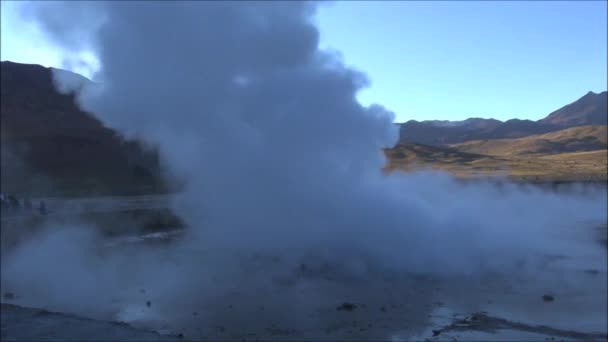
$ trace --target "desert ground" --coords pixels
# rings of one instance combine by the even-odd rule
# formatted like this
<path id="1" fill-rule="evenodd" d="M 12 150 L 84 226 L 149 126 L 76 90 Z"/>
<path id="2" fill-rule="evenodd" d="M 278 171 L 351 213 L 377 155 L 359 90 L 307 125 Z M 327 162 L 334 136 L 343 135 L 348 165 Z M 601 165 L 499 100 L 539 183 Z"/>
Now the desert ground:
<path id="1" fill-rule="evenodd" d="M 481 154 L 448 147 L 439 147 L 408 143 L 401 143 L 391 149 L 384 150 L 389 160 L 385 170 L 408 172 L 422 170 L 437 170 L 450 173 L 458 178 L 465 179 L 494 178 L 506 178 L 512 181 L 521 182 L 594 182 L 605 183 L 608 179 L 608 150 L 604 150 L 558 153 L 545 153 L 515 154 L 505 153 Z"/>

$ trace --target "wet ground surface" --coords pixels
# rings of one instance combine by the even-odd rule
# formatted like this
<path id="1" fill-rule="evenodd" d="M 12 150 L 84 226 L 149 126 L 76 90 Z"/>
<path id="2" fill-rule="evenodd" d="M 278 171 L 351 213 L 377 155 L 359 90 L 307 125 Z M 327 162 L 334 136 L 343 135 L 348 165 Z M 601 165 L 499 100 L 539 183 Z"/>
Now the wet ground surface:
<path id="1" fill-rule="evenodd" d="M 120 304 L 121 309 L 115 318 L 130 325 L 103 322 L 9 305 L 2 305 L 2 340 L 77 340 L 81 341 L 170 340 L 231 340 L 235 341 L 276 340 L 363 340 L 490 341 L 607 341 L 607 279 L 606 268 L 590 270 L 576 269 L 571 263 L 566 282 L 546 281 L 550 277 L 507 279 L 491 276 L 433 278 L 419 275 L 376 277 L 370 279 L 341 277 L 304 268 L 294 271 L 293 276 L 274 280 L 274 288 L 227 291 L 223 295 L 203 303 L 184 303 L 178 308 L 156 303 L 142 288 L 138 300 Z M 9 298 L 5 295 L 3 303 L 20 303 L 19 295 Z"/>
<path id="2" fill-rule="evenodd" d="M 538 275 L 506 275 L 444 276 L 379 274 L 363 277 L 353 277 L 330 270 L 304 264 L 283 276 L 269 279 L 266 287 L 254 288 L 245 284 L 234 284 L 234 290 L 223 290 L 220 295 L 199 302 L 184 300 L 178 305 L 169 305 L 144 286 L 126 300 L 113 302 L 117 312 L 105 321 L 46 311 L 41 308 L 28 308 L 27 293 L 21 293 L 16 289 L 2 289 L 1 333 L 3 341 L 95 341 L 266 340 L 316 340 L 331 341 L 335 340 L 510 341 L 608 341 L 608 314 L 607 255 L 604 249 L 600 254 L 562 256 L 552 259 L 548 268 Z M 154 196 L 128 199 L 98 198 L 83 202 L 49 201 L 49 207 L 63 213 L 85 210 L 116 210 L 120 208 L 146 208 L 168 206 L 168 198 Z M 136 244 L 166 243 L 180 238 L 183 232 L 177 231 L 107 239 L 105 248 L 116 248 Z"/>

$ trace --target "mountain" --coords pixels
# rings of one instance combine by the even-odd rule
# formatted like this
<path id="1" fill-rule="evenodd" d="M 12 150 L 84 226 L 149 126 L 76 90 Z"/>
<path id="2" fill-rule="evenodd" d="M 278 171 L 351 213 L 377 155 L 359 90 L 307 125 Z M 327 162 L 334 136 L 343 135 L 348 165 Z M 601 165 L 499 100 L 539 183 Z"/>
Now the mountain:
<path id="1" fill-rule="evenodd" d="M 608 149 L 608 126 L 604 125 L 596 125 L 592 126 L 583 126 L 573 127 L 548 133 L 528 136 L 520 138 L 511 139 L 474 140 L 449 146 L 462 152 L 473 153 L 496 156 L 513 155 L 544 154 L 553 154 L 571 152 L 578 152 L 604 150 Z"/>
<path id="2" fill-rule="evenodd" d="M 447 121 L 424 121 L 420 122 L 413 120 L 406 122 L 400 126 L 400 133 L 401 141 L 411 142 L 429 145 L 442 145 L 475 139 L 484 134 L 488 134 L 501 125 L 501 121 L 493 119 L 484 119 L 472 118 L 462 121 L 457 121 L 453 122 Z"/>
<path id="3" fill-rule="evenodd" d="M 492 139 L 515 138 L 523 137 L 534 134 L 540 134 L 550 132 L 561 128 L 548 123 L 540 123 L 536 121 L 516 119 L 512 119 L 507 121 L 506 121 L 489 132 L 485 132 L 479 135 L 480 138 L 485 139 Z"/>
<path id="4" fill-rule="evenodd" d="M 588 125 L 606 125 L 608 122 L 608 92 L 605 91 L 598 94 L 590 91 L 584 96 L 578 100 L 559 109 L 551 113 L 539 122 L 548 123 L 564 127 L 568 127 Z"/>
<path id="5" fill-rule="evenodd" d="M 556 131 L 570 127 L 590 125 L 606 125 L 608 116 L 607 101 L 607 91 L 597 94 L 590 92 L 578 100 L 553 112 L 546 117 L 537 121 L 513 119 L 503 122 L 497 120 L 473 118 L 462 121 L 424 121 L 420 122 L 412 120 L 400 125 L 400 141 L 438 146 L 462 143 L 471 140 L 480 140 L 518 138 L 536 134 L 541 134 Z"/>
<path id="6" fill-rule="evenodd" d="M 501 121 L 493 119 L 473 118 L 469 118 L 461 121 L 437 120 L 426 120 L 420 123 L 431 126 L 436 127 L 457 128 L 455 127 L 470 129 L 482 129 L 495 127 L 501 123 Z"/>
<path id="7" fill-rule="evenodd" d="M 545 133 L 561 128 L 550 123 L 539 123 L 535 121 L 527 120 L 512 119 L 505 122 L 493 119 L 466 119 L 468 120 L 452 122 L 452 124 L 443 123 L 439 125 L 432 121 L 424 121 L 420 122 L 412 120 L 405 123 L 400 126 L 400 140 L 403 141 L 436 146 L 460 143 L 464 141 L 486 139 L 513 138 L 526 136 L 532 134 Z"/>
<path id="8" fill-rule="evenodd" d="M 74 94 L 58 92 L 54 85 L 52 70 L 41 66 L 15 63 L 6 61 L 0 63 L 0 137 L 2 150 L 1 159 L 1 188 L 4 193 L 38 193 L 42 195 L 80 191 L 99 193 L 112 192 L 117 189 L 137 192 L 144 188 L 159 190 L 164 187 L 159 176 L 160 169 L 157 155 L 153 152 L 146 150 L 137 142 L 125 140 L 91 115 L 79 109 L 76 103 Z M 81 76 L 65 72 L 59 77 L 70 77 L 79 82 L 91 82 Z"/>

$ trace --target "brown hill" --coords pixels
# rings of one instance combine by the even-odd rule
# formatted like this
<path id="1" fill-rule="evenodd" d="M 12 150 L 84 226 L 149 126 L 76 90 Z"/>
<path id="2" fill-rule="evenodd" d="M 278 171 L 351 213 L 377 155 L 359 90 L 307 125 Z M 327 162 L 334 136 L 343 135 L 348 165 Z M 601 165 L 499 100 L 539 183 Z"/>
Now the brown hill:
<path id="1" fill-rule="evenodd" d="M 490 119 L 469 119 L 457 122 L 435 121 L 420 121 L 411 120 L 400 125 L 400 140 L 404 142 L 410 142 L 420 144 L 437 146 L 460 142 L 473 139 L 477 139 L 485 134 L 489 134 L 499 126 L 503 124 L 501 121 Z"/>
<path id="2" fill-rule="evenodd" d="M 1 156 L 1 187 L 3 192 L 44 195 L 74 192 L 106 193 L 154 191 L 164 188 L 159 176 L 160 171 L 156 154 L 146 151 L 136 142 L 124 140 L 112 130 L 105 127 L 91 115 L 80 110 L 76 104 L 73 94 L 60 94 L 54 87 L 51 69 L 36 65 L 1 62 L 0 98 Z"/>
<path id="3" fill-rule="evenodd" d="M 608 92 L 605 91 L 598 94 L 590 91 L 584 96 L 578 100 L 553 112 L 539 122 L 552 124 L 564 127 L 568 127 L 588 125 L 604 125 L 608 124 Z"/>
<path id="4" fill-rule="evenodd" d="M 463 152 L 476 153 L 490 155 L 514 155 L 537 154 L 554 154 L 559 153 L 604 150 L 608 149 L 608 126 L 602 125 L 595 126 L 582 126 L 569 128 L 549 133 L 528 136 L 523 138 L 509 139 L 477 140 L 451 145 L 451 147 Z"/>

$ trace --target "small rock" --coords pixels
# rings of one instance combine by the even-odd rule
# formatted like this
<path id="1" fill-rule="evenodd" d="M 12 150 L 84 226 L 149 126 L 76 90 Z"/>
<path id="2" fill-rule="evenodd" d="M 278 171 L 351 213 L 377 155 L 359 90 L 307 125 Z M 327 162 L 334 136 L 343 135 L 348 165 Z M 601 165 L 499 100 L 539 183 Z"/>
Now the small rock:
<path id="1" fill-rule="evenodd" d="M 34 314 L 37 316 L 41 316 L 48 315 L 51 313 L 47 310 L 45 309 L 41 309 L 39 310 Z"/>
<path id="2" fill-rule="evenodd" d="M 144 294 L 146 293 L 145 289 L 141 289 L 140 288 L 139 293 Z"/>
<path id="3" fill-rule="evenodd" d="M 550 295 L 546 295 L 548 294 L 542 296 L 542 300 L 546 302 L 551 302 L 555 300 L 554 296 Z"/>
<path id="4" fill-rule="evenodd" d="M 385 307 L 382 307 L 381 306 L 380 311 L 385 312 L 387 311 Z"/>
<path id="5" fill-rule="evenodd" d="M 10 292 L 6 292 L 5 294 L 4 292 L 4 299 L 7 300 L 11 300 L 15 298 L 15 295 L 14 294 Z"/>
<path id="6" fill-rule="evenodd" d="M 433 336 L 433 337 L 438 336 L 441 332 L 441 330 L 432 330 Z"/>
<path id="7" fill-rule="evenodd" d="M 352 311 L 357 308 L 356 304 L 348 303 L 345 302 L 336 308 L 336 310 L 341 311 Z"/>
<path id="8" fill-rule="evenodd" d="M 193 312 L 192 315 L 194 316 L 198 316 L 198 312 Z"/>
<path id="9" fill-rule="evenodd" d="M 151 301 L 148 300 L 146 303 L 147 308 L 148 307 L 151 307 Z"/>
<path id="10" fill-rule="evenodd" d="M 483 315 L 478 313 L 476 313 L 471 316 L 471 321 L 480 321 L 482 319 Z"/>
<path id="11" fill-rule="evenodd" d="M 177 333 L 177 338 L 181 339 L 185 337 L 184 336 L 183 333 L 179 333 L 178 335 Z"/>

